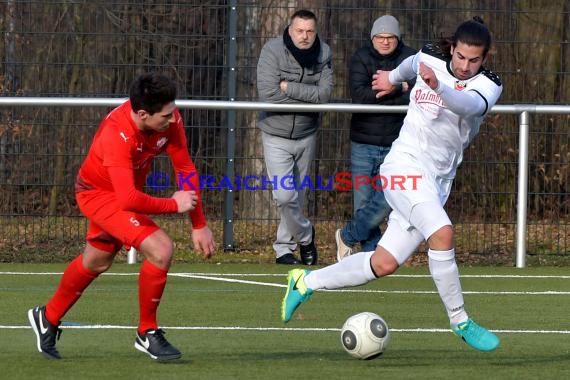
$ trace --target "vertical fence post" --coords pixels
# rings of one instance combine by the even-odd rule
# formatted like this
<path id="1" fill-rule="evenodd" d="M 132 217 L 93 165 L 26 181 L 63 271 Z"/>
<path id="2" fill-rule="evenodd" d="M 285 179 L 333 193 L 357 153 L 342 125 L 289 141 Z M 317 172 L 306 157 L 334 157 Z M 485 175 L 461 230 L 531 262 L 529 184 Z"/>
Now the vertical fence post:
<path id="1" fill-rule="evenodd" d="M 235 101 L 236 93 L 236 83 L 237 45 L 236 37 L 237 29 L 237 0 L 229 0 L 228 23 L 228 97 L 230 101 Z M 236 110 L 227 110 L 227 146 L 226 175 L 229 180 L 233 182 L 235 178 L 235 153 L 236 131 Z M 224 250 L 234 250 L 233 222 L 233 215 L 234 193 L 231 186 L 225 189 L 224 215 L 223 238 L 223 244 Z"/>
<path id="2" fill-rule="evenodd" d="M 529 111 L 523 111 L 519 117 L 519 162 L 518 171 L 519 175 L 518 180 L 517 211 L 516 251 L 516 267 L 521 268 L 525 267 L 526 249 L 527 216 L 528 186 L 528 159 L 529 121 Z"/>

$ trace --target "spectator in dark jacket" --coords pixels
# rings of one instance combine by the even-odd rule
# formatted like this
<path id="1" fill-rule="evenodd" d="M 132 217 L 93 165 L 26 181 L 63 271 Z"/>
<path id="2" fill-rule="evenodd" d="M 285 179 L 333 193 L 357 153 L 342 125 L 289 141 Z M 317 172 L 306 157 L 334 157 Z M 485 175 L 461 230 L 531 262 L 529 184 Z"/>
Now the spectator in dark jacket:
<path id="1" fill-rule="evenodd" d="M 373 251 L 381 237 L 380 225 L 390 210 L 383 193 L 381 180 L 374 179 L 379 173 L 379 169 L 393 142 L 398 136 L 406 113 L 353 113 L 351 121 L 350 137 L 351 141 L 351 171 L 353 183 L 353 206 L 354 218 L 341 229 L 337 230 L 335 236 L 337 244 L 337 257 L 339 261 L 352 253 L 352 249 L 357 243 L 361 244 L 362 251 Z M 353 103 L 391 105 L 407 105 L 409 101 L 409 90 L 414 85 L 415 80 L 408 83 L 404 82 L 394 93 L 378 98 L 372 87 L 372 76 L 379 70 L 393 70 L 406 58 L 417 52 L 403 43 L 398 20 L 390 15 L 385 15 L 375 20 L 367 44 L 356 51 L 351 58 L 349 72 L 349 85 Z M 357 216 L 357 209 L 367 207 L 366 218 Z"/>

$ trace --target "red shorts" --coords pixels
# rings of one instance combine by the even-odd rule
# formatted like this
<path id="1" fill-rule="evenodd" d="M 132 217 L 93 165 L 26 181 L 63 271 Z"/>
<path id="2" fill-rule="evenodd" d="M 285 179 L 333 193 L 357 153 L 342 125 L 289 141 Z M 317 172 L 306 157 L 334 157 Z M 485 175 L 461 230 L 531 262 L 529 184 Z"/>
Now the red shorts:
<path id="1" fill-rule="evenodd" d="M 159 228 L 152 219 L 146 215 L 128 211 L 121 210 L 118 205 L 116 198 L 113 192 L 94 190 L 76 192 L 76 197 L 77 203 L 81 211 L 90 222 L 88 227 L 87 236 L 87 242 L 96 248 L 108 252 L 117 252 L 124 245 L 131 247 L 139 248 L 143 240 Z"/>

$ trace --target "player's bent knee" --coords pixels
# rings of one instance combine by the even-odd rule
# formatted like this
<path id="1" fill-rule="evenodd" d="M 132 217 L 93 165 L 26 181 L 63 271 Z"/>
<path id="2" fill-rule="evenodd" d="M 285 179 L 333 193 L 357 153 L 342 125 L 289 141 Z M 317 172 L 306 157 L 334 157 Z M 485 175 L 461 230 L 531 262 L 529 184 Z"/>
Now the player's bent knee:
<path id="1" fill-rule="evenodd" d="M 439 229 L 428 238 L 428 244 L 431 249 L 442 250 L 447 250 L 453 248 L 454 244 L 453 239 L 454 241 L 454 236 L 453 227 L 450 225 L 446 225 Z"/>
<path id="2" fill-rule="evenodd" d="M 378 277 L 382 277 L 387 276 L 393 273 L 398 269 L 399 265 L 395 258 L 391 254 L 386 251 L 381 248 L 383 247 L 378 247 L 376 251 L 371 258 L 371 265 L 374 272 Z"/>
<path id="3" fill-rule="evenodd" d="M 374 268 L 376 274 L 380 277 L 388 276 L 388 275 L 392 274 L 396 271 L 399 266 L 398 266 L 397 262 L 393 261 L 395 262 L 381 262 L 377 265 Z"/>
<path id="4" fill-rule="evenodd" d="M 153 259 L 149 259 L 154 265 L 160 268 L 167 269 L 169 268 L 171 263 L 172 255 L 166 256 L 165 256 L 156 255 L 151 258 Z"/>
<path id="5" fill-rule="evenodd" d="M 162 230 L 158 230 L 146 238 L 141 244 L 139 249 L 146 259 L 158 267 L 165 269 L 169 267 L 173 254 L 173 243 L 171 238 Z"/>
<path id="6" fill-rule="evenodd" d="M 82 263 L 85 268 L 93 272 L 101 274 L 105 272 L 110 269 L 116 256 L 116 252 L 108 252 L 98 249 L 87 243 L 86 247 L 82 255 L 83 259 Z"/>
<path id="7" fill-rule="evenodd" d="M 172 249 L 168 250 L 159 250 L 148 252 L 143 252 L 146 259 L 150 261 L 154 265 L 163 269 L 168 269 L 171 263 L 173 254 Z"/>
<path id="8" fill-rule="evenodd" d="M 173 245 L 171 244 L 160 247 L 157 247 L 153 250 L 147 252 L 143 252 L 146 258 L 152 262 L 155 265 L 161 268 L 168 268 L 172 260 L 173 250 Z"/>

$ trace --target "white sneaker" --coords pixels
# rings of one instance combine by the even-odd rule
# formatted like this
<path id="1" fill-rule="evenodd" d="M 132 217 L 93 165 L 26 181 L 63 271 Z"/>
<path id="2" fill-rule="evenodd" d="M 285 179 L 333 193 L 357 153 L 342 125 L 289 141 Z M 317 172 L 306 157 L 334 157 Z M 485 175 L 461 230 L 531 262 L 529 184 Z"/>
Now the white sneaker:
<path id="1" fill-rule="evenodd" d="M 352 249 L 352 248 L 346 245 L 343 241 L 341 235 L 341 229 L 337 229 L 335 234 L 335 238 L 337 247 L 337 259 L 339 262 L 343 259 L 353 254 Z"/>

